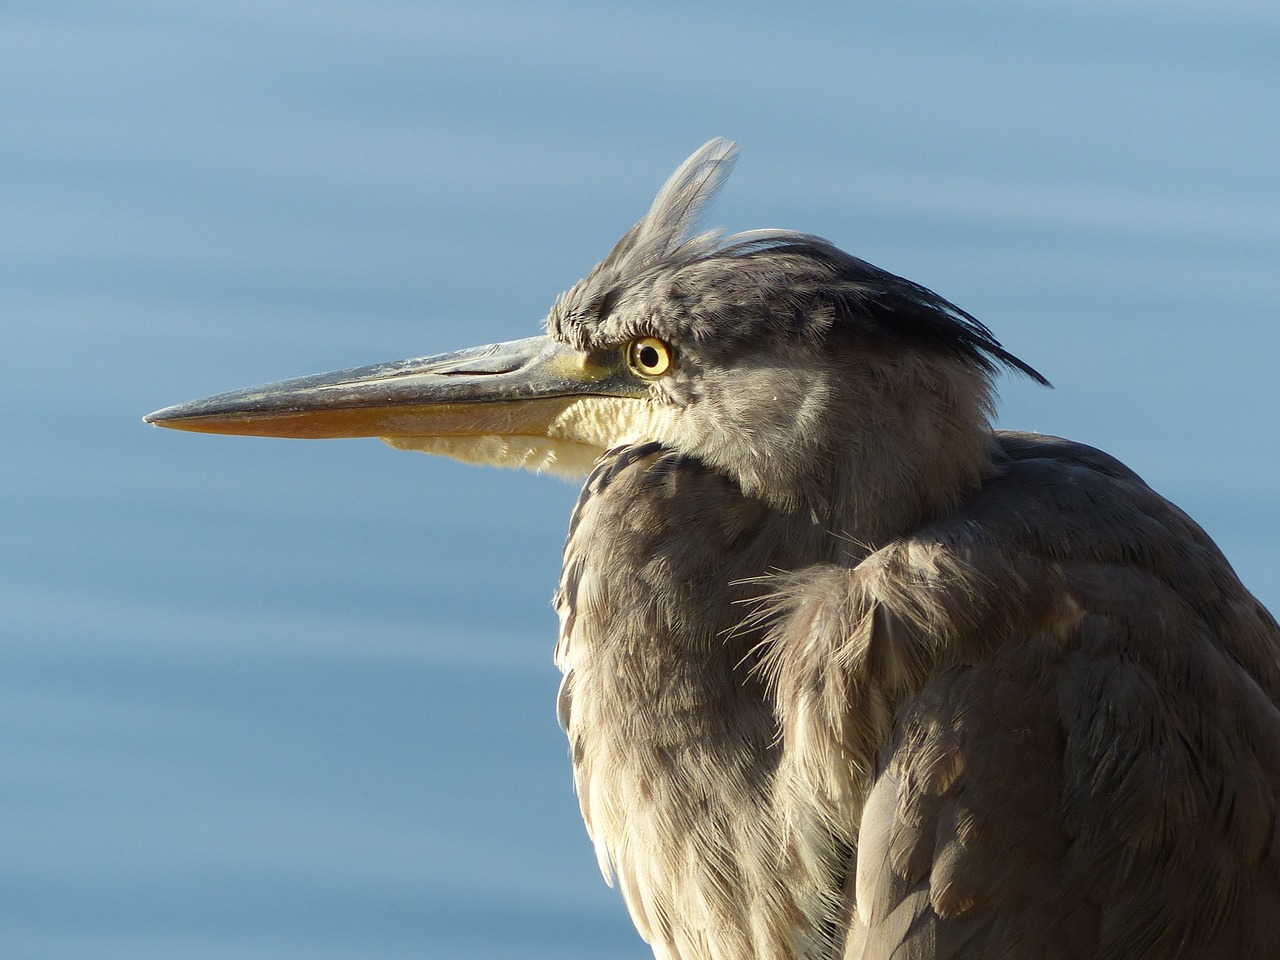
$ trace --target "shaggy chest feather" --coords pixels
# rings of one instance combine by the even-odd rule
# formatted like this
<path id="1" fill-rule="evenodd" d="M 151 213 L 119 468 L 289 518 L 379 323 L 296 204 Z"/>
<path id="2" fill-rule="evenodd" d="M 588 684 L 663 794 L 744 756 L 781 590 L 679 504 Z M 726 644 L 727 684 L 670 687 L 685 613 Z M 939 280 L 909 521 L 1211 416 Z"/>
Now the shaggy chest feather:
<path id="1" fill-rule="evenodd" d="M 556 661 L 564 673 L 559 715 L 569 737 L 581 809 L 606 879 L 616 880 L 637 927 L 661 960 L 823 959 L 833 955 L 830 912 L 839 885 L 840 846 L 828 833 L 805 826 L 777 797 L 778 731 L 770 696 L 753 658 L 759 636 L 735 632 L 753 588 L 742 579 L 767 573 L 770 559 L 750 546 L 767 514 L 709 471 L 673 470 L 657 448 L 637 447 L 620 453 L 588 481 L 571 524 L 557 606 L 562 622 Z M 740 558 L 732 570 L 724 558 Z"/>

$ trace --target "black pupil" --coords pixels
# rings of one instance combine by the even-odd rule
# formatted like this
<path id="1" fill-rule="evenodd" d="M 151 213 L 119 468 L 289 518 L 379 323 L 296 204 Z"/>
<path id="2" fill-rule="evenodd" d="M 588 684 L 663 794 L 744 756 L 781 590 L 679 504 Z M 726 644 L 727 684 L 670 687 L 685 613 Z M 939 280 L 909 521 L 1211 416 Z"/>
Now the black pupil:
<path id="1" fill-rule="evenodd" d="M 640 347 L 639 356 L 639 362 L 642 367 L 647 368 L 654 368 L 660 363 L 660 357 L 658 351 L 655 347 L 648 345 Z"/>

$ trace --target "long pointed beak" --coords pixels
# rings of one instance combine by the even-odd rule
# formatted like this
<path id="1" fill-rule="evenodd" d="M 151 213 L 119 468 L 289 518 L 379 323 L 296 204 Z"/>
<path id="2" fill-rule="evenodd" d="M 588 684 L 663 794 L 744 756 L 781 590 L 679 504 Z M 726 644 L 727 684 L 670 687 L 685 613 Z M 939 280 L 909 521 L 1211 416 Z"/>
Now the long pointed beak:
<path id="1" fill-rule="evenodd" d="M 623 363 L 580 353 L 552 339 L 540 336 L 428 357 L 367 366 L 258 386 L 161 409 L 144 417 L 145 422 L 169 428 L 210 433 L 296 438 L 381 437 L 546 436 L 550 425 L 574 402 L 585 397 L 641 397 L 646 387 L 628 374 Z"/>

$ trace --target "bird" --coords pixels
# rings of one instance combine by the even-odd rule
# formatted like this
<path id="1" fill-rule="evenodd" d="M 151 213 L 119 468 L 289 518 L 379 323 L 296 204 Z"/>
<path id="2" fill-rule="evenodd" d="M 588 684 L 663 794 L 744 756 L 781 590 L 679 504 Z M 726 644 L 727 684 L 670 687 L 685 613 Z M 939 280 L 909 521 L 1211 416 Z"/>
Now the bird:
<path id="1" fill-rule="evenodd" d="M 738 146 L 715 138 L 673 172 L 644 216 L 583 279 L 553 301 L 542 336 L 284 381 L 161 409 L 144 419 L 159 426 L 212 433 L 303 438 L 378 437 L 401 449 L 586 478 L 571 516 L 554 603 L 559 618 L 557 714 L 567 736 L 577 798 L 600 865 L 658 960 L 1256 960 L 1280 955 L 1280 629 L 1201 527 L 1114 457 L 1077 441 L 993 428 L 995 378 L 1004 371 L 1047 385 L 1041 373 L 1005 349 L 982 322 L 936 293 L 803 232 L 700 232 L 700 215 L 732 169 Z"/>

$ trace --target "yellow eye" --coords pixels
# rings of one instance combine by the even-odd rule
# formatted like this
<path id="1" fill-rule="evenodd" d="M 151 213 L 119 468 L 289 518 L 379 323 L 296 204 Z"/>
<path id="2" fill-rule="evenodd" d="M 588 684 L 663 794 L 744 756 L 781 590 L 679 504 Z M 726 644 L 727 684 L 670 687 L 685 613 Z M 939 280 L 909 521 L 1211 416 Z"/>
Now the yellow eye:
<path id="1" fill-rule="evenodd" d="M 670 346 L 661 340 L 651 337 L 644 337 L 631 343 L 628 350 L 628 360 L 632 370 L 640 376 L 649 379 L 659 378 L 669 373 L 673 366 L 673 354 Z"/>

